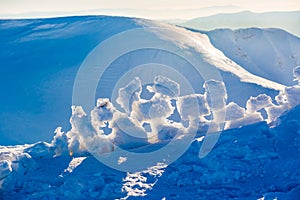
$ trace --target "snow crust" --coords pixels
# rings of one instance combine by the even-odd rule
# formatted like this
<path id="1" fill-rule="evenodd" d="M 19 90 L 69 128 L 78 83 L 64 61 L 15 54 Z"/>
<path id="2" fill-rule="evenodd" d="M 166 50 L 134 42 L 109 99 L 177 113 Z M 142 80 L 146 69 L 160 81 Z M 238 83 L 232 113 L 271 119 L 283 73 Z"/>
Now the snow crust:
<path id="1" fill-rule="evenodd" d="M 191 197 L 198 199 L 223 198 L 252 199 L 297 199 L 300 193 L 299 182 L 299 152 L 300 148 L 299 115 L 300 110 L 299 106 L 281 117 L 281 123 L 272 129 L 265 123 L 259 123 L 241 128 L 228 130 L 223 133 L 215 149 L 203 159 L 198 159 L 198 152 L 203 142 L 202 138 L 196 138 L 185 154 L 178 160 L 168 166 L 162 163 L 153 166 L 146 170 L 129 173 L 117 171 L 102 164 L 86 152 L 79 155 L 68 155 L 54 156 L 55 152 L 51 145 L 46 143 L 38 143 L 31 145 L 25 145 L 8 147 L 0 146 L 1 166 L 1 175 L 6 175 L 1 177 L 0 197 L 4 199 L 40 199 L 49 198 L 80 199 L 84 198 L 95 199 L 129 199 L 133 198 L 156 199 L 187 199 Z"/>

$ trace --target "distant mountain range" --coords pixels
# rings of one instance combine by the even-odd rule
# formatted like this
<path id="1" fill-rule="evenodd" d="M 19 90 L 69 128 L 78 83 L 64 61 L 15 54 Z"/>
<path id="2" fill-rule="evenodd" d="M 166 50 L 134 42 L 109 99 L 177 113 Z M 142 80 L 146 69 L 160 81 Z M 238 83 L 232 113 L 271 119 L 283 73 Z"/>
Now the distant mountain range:
<path id="1" fill-rule="evenodd" d="M 140 9 L 124 8 L 98 8 L 89 10 L 71 11 L 51 11 L 45 12 L 41 11 L 17 13 L 10 13 L 9 9 L 6 13 L 0 13 L 0 18 L 4 19 L 27 18 L 37 18 L 71 16 L 99 15 L 120 16 L 135 17 L 139 18 L 154 19 L 159 19 L 162 21 L 168 21 L 169 18 L 171 22 L 175 20 L 173 18 L 175 15 L 178 20 L 176 20 L 177 23 L 185 21 L 192 18 L 212 15 L 220 13 L 231 13 L 238 12 L 244 10 L 243 8 L 237 6 L 229 5 L 223 6 L 216 6 L 200 7 L 186 8 L 170 8 L 166 13 L 164 8 L 153 9 L 149 8 Z"/>
<path id="2" fill-rule="evenodd" d="M 255 27 L 262 28 L 278 28 L 283 29 L 295 35 L 300 36 L 300 11 L 286 12 L 275 12 L 255 13 L 248 11 L 244 11 L 236 13 L 218 14 L 206 17 L 201 17 L 193 19 L 188 21 L 176 23 L 178 25 L 186 27 L 191 28 L 202 30 L 211 30 L 221 28 L 229 28 L 234 29 Z M 169 22 L 172 23 L 172 21 Z"/>

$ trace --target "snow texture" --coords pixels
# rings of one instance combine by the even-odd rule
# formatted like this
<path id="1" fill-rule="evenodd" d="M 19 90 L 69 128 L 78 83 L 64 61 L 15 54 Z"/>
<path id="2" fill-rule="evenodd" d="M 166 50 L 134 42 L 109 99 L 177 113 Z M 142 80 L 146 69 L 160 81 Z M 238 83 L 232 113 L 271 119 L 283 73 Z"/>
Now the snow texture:
<path id="1" fill-rule="evenodd" d="M 233 198 L 238 199 L 298 199 L 300 194 L 299 181 L 299 167 L 300 161 L 299 152 L 300 148 L 299 115 L 300 108 L 296 107 L 288 113 L 281 117 L 281 123 L 270 129 L 265 122 L 226 131 L 222 135 L 214 150 L 202 160 L 198 159 L 198 151 L 204 141 L 200 138 L 196 138 L 185 154 L 178 160 L 168 166 L 162 163 L 153 166 L 146 170 L 129 173 L 120 172 L 103 165 L 86 152 L 79 156 L 72 157 L 68 155 L 58 156 L 51 150 L 50 144 L 46 145 L 41 143 L 34 144 L 0 148 L 1 164 L 1 182 L 0 195 L 2 199 L 81 199 L 85 198 L 94 199 L 131 199 L 135 197 L 147 199 L 189 199 L 192 195 L 192 199 L 229 199 Z"/>
<path id="2" fill-rule="evenodd" d="M 157 39 L 166 41 L 188 51 L 202 62 L 205 67 L 221 70 L 224 80 L 210 78 L 193 84 L 203 85 L 203 93 L 182 94 L 180 84 L 166 76 L 155 76 L 152 85 L 145 88 L 154 96 L 147 99 L 142 97 L 143 88 L 139 77 L 135 77 L 131 82 L 119 89 L 116 102 L 123 110 L 119 110 L 107 97 L 99 98 L 93 110 L 87 112 L 79 105 L 71 106 L 70 129 L 65 131 L 58 127 L 51 142 L 38 142 L 30 145 L 0 146 L 0 199 L 130 199 L 134 198 L 157 199 L 260 199 L 298 199 L 300 195 L 299 180 L 300 123 L 299 119 L 300 107 L 300 70 L 297 64 L 283 69 L 282 73 L 288 83 L 293 76 L 298 85 L 280 83 L 278 76 L 271 81 L 262 75 L 252 72 L 251 64 L 244 68 L 232 61 L 212 45 L 207 35 L 177 27 L 147 20 L 121 18 L 89 17 L 80 20 L 76 18 L 70 18 L 39 20 L 1 21 L 1 34 L 11 36 L 0 41 L 9 47 L 5 59 L 6 64 L 11 60 L 9 49 L 23 49 L 18 45 L 62 39 L 68 40 L 69 36 L 82 38 L 82 32 L 75 32 L 83 27 L 92 32 L 95 26 L 105 19 L 107 24 L 100 27 L 107 27 L 116 22 L 113 30 L 100 31 L 101 40 L 115 33 L 134 27 L 157 27 L 167 30 L 175 30 L 179 35 L 169 35 L 167 31 L 150 29 Z M 197 129 L 196 137 L 186 152 L 172 164 L 158 163 L 143 170 L 127 173 L 112 169 L 95 159 L 92 155 L 104 156 L 118 148 L 143 153 L 159 149 L 172 140 L 178 141 Z M 213 127 L 211 134 L 222 131 L 219 141 L 209 154 L 199 160 L 199 149 L 204 145 L 207 137 L 206 132 L 209 126 Z M 250 89 L 243 92 L 232 90 L 231 86 L 237 87 L 246 86 Z M 129 161 L 126 156 L 118 158 L 117 164 L 122 165 Z M 56 111 L 49 116 L 59 116 L 61 112 Z M 157 58 L 165 57 L 158 52 L 154 52 Z M 123 67 L 118 70 L 121 74 L 128 66 Z M 70 88 L 62 87 L 62 94 Z M 178 119 L 171 119 L 177 111 Z M 249 32 L 262 32 L 249 28 Z M 109 80 L 104 87 L 113 84 Z M 22 28 L 24 35 L 17 34 Z M 262 59 L 260 64 L 268 65 Z M 49 101 L 50 91 L 45 99 Z M 92 47 L 86 47 L 86 53 Z M 244 35 L 242 31 L 237 38 Z M 159 60 L 167 62 L 168 58 Z M 114 81 L 117 77 L 107 79 Z M 22 105 L 27 103 L 25 97 Z M 9 46 L 15 42 L 17 46 Z M 146 53 L 139 58 L 145 58 Z M 22 25 L 16 26 L 17 21 Z M 275 75 L 275 71 L 268 69 Z M 108 134 L 106 128 L 111 130 Z M 32 80 L 39 83 L 40 80 Z"/>
<path id="3" fill-rule="evenodd" d="M 5 139 L 0 141 L 1 144 L 10 145 L 36 142 L 40 140 L 51 142 L 51 134 L 58 124 L 63 127 L 65 131 L 71 128 L 68 122 L 69 108 L 71 104 L 73 83 L 80 65 L 88 54 L 98 44 L 116 34 L 136 28 L 146 28 L 145 32 L 152 34 L 154 42 L 161 42 L 169 46 L 176 46 L 189 53 L 194 60 L 201 63 L 202 69 L 221 70 L 222 78 L 228 92 L 228 100 L 239 104 L 244 107 L 250 96 L 256 96 L 263 93 L 274 98 L 279 90 L 283 90 L 284 85 L 293 86 L 292 70 L 295 66 L 299 66 L 299 38 L 293 36 L 282 30 L 272 29 L 246 29 L 234 31 L 220 30 L 209 32 L 202 34 L 197 31 L 190 31 L 183 28 L 147 20 L 117 17 L 93 16 L 81 17 L 68 17 L 48 19 L 0 20 L 0 43 L 3 48 L 0 55 L 0 60 L 4 67 L 0 67 L 0 74 L 6 74 L 1 77 L 0 89 L 6 96 L 0 99 L 1 109 L 0 134 L 5 136 Z M 189 64 L 158 50 L 147 50 L 149 51 L 134 52 L 127 57 L 122 57 L 111 64 L 110 74 L 104 74 L 102 83 L 97 90 L 97 97 L 109 97 L 119 76 L 136 66 L 152 61 L 169 66 L 181 66 L 176 69 L 192 82 L 192 86 L 202 93 L 201 88 L 205 80 L 213 79 L 215 77 L 204 77 L 204 80 L 194 71 Z M 174 84 L 173 95 L 179 95 Z M 167 34 L 171 31 L 178 33 L 173 35 Z M 247 88 L 243 92 L 239 92 L 240 88 Z M 157 90 L 162 89 L 157 84 Z M 184 96 L 185 94 L 180 91 L 180 95 Z M 283 37 L 286 42 L 281 42 Z M 128 109 L 125 104 L 123 109 Z M 256 44 L 262 44 L 257 48 Z"/>

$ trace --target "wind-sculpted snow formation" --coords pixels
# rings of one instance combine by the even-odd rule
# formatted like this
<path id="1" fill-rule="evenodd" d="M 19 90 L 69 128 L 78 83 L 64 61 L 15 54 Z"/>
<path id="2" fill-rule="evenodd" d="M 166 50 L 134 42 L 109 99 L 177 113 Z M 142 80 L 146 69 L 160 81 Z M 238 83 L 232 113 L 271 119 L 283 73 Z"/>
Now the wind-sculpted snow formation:
<path id="1" fill-rule="evenodd" d="M 246 109 L 233 102 L 226 102 L 227 94 L 225 86 L 222 82 L 213 80 L 206 81 L 203 86 L 207 91 L 203 94 L 193 94 L 184 96 L 180 96 L 180 85 L 172 80 L 162 76 L 156 76 L 152 86 L 148 85 L 146 89 L 153 94 L 150 99 L 141 99 L 142 86 L 139 78 L 137 77 L 129 83 L 124 88 L 120 88 L 117 100 L 123 111 L 118 110 L 107 98 L 98 98 L 96 107 L 89 113 L 85 113 L 81 106 L 72 106 L 72 115 L 70 119 L 72 129 L 66 133 L 62 132 L 59 126 L 55 132 L 56 134 L 50 146 L 55 148 L 54 155 L 57 156 L 70 152 L 71 154 L 83 152 L 87 150 L 94 152 L 103 153 L 114 151 L 114 145 L 127 149 L 132 149 L 172 139 L 176 136 L 179 140 L 184 134 L 188 134 L 193 130 L 197 130 L 201 133 L 205 133 L 208 126 L 223 125 L 225 130 L 240 127 L 259 122 L 265 121 L 272 125 L 284 112 L 297 106 L 300 102 L 300 67 L 296 67 L 293 72 L 298 85 L 287 87 L 276 96 L 274 100 L 265 94 L 261 94 L 255 97 L 251 97 L 247 102 Z M 5 160 L 1 162 L 2 169 L 1 174 L 1 178 L 7 175 L 11 170 L 11 161 Z M 214 101 L 214 106 L 210 100 L 209 92 L 206 87 L 208 84 L 215 86 L 210 88 L 218 91 L 213 94 L 219 94 Z M 225 121 L 219 121 L 218 113 L 226 113 Z M 179 115 L 180 120 L 171 117 L 176 111 Z M 263 109 L 267 115 L 261 114 Z M 223 129 L 220 127 L 215 130 L 219 131 Z"/>
<path id="2" fill-rule="evenodd" d="M 299 152 L 300 148 L 299 117 L 299 84 L 292 87 L 288 87 L 277 96 L 275 101 L 263 94 L 250 98 L 247 103 L 247 107 L 243 108 L 232 102 L 226 103 L 226 91 L 221 82 L 210 80 L 208 84 L 216 85 L 220 92 L 220 102 L 215 108 L 226 108 L 225 129 L 231 130 L 224 130 L 217 145 L 206 157 L 199 159 L 198 154 L 206 134 L 201 134 L 202 128 L 188 149 L 180 158 L 169 165 L 158 163 L 143 170 L 125 173 L 111 168 L 102 164 L 89 154 L 87 150 L 100 152 L 104 157 L 106 152 L 115 151 L 116 146 L 143 152 L 152 151 L 165 145 L 163 141 L 172 139 L 180 140 L 184 134 L 189 134 L 188 130 L 197 125 L 204 126 L 218 119 L 217 114 L 219 110 L 211 111 L 211 103 L 207 99 L 207 91 L 203 94 L 194 94 L 186 96 L 181 96 L 177 93 L 179 84 L 164 77 L 156 77 L 155 84 L 146 88 L 154 94 L 151 99 L 143 99 L 140 95 L 142 89 L 138 78 L 134 79 L 125 87 L 120 89 L 118 101 L 124 110 L 119 111 L 106 99 L 98 99 L 97 105 L 90 114 L 86 114 L 80 106 L 73 106 L 71 119 L 72 129 L 66 133 L 62 132 L 61 127 L 57 129 L 52 143 L 41 142 L 31 145 L 9 146 L 0 146 L 0 184 L 0 196 L 6 199 L 40 199 L 49 198 L 78 199 L 86 198 L 95 199 L 126 199 L 134 197 L 149 199 L 180 199 L 192 197 L 198 199 L 225 198 L 254 199 L 297 199 L 300 193 L 299 182 Z M 174 122 L 167 118 L 177 109 L 183 123 Z M 271 115 L 273 119 L 282 119 L 271 129 L 264 120 L 271 121 Z M 299 82 L 300 78 L 299 74 L 300 66 L 294 69 L 295 80 Z M 199 104 L 199 113 L 189 106 L 191 102 Z M 118 164 L 127 163 L 127 157 L 119 157 Z M 162 82 L 175 92 L 160 87 Z M 260 109 L 265 109 L 268 115 L 262 116 Z M 128 130 L 132 130 L 135 135 L 128 135 Z M 290 109 L 289 113 L 283 115 L 279 114 Z M 151 127 L 145 128 L 143 123 L 147 123 Z M 126 131 L 121 130 L 124 124 Z M 112 131 L 103 130 L 109 127 Z M 208 117 L 212 112 L 216 115 Z M 230 128 L 244 126 L 238 129 Z M 197 119 L 190 116 L 197 115 Z M 175 104 L 169 101 L 176 100 Z"/>
<path id="3" fill-rule="evenodd" d="M 211 80 L 205 82 L 204 87 L 208 84 L 215 86 L 209 88 L 219 90 L 213 94 L 219 94 L 219 96 L 213 96 L 215 105 L 210 102 L 209 90 L 202 94 L 193 94 L 184 96 L 180 96 L 179 91 L 179 84 L 165 77 L 157 76 L 153 82 L 154 86 L 147 86 L 147 90 L 153 94 L 151 99 L 145 99 L 141 98 L 142 86 L 138 76 L 125 87 L 120 89 L 117 101 L 124 111 L 120 111 L 116 109 L 109 99 L 101 98 L 97 100 L 97 106 L 88 114 L 79 106 L 73 106 L 71 121 L 72 129 L 66 134 L 70 138 L 69 149 L 73 152 L 80 152 L 83 148 L 88 147 L 89 151 L 93 151 L 105 153 L 114 150 L 114 145 L 127 149 L 137 148 L 165 140 L 174 139 L 175 136 L 180 139 L 183 135 L 188 134 L 193 130 L 197 130 L 204 133 L 208 126 L 219 126 L 224 125 L 226 129 L 238 128 L 263 121 L 267 122 L 270 124 L 275 123 L 278 117 L 288 110 L 293 108 L 300 103 L 300 86 L 298 85 L 287 87 L 276 96 L 274 100 L 265 94 L 261 94 L 248 100 L 245 109 L 234 102 L 226 102 L 227 95 L 225 86 L 222 82 Z M 299 83 L 300 77 L 299 75 L 300 67 L 295 67 L 294 72 L 295 80 Z M 175 110 L 177 111 L 181 120 L 173 121 L 171 117 Z M 226 114 L 225 121 L 219 121 L 220 117 L 224 113 Z M 103 131 L 107 126 L 112 132 L 108 134 Z M 216 131 L 222 131 L 222 127 L 217 127 Z M 171 104 L 173 100 L 177 103 L 175 105 Z M 266 115 L 262 114 L 264 110 Z"/>

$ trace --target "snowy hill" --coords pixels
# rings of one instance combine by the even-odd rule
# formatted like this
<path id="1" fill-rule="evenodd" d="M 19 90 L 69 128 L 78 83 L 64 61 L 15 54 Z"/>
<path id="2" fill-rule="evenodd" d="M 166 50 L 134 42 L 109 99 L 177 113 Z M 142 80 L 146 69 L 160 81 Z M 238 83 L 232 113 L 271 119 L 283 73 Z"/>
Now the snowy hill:
<path id="1" fill-rule="evenodd" d="M 131 199 L 144 197 L 150 199 L 260 199 L 296 199 L 300 196 L 299 155 L 300 68 L 299 63 L 299 38 L 277 29 L 249 29 L 236 31 L 218 30 L 204 33 L 149 20 L 98 16 L 22 20 L 0 20 L 0 55 L 1 69 L 0 89 L 3 93 L 0 100 L 0 199 Z M 283 68 L 278 76 L 278 66 Z M 267 55 L 261 60 L 261 54 Z"/>
<path id="2" fill-rule="evenodd" d="M 267 79 L 272 80 L 285 85 L 293 85 L 292 70 L 294 67 L 300 65 L 300 42 L 299 37 L 296 37 L 282 30 L 276 29 L 267 29 L 249 28 L 247 29 L 239 29 L 234 31 L 229 29 L 222 29 L 205 32 L 209 37 L 212 44 L 217 48 L 223 52 L 226 56 L 245 68 L 245 69 L 254 74 Z"/>
<path id="3" fill-rule="evenodd" d="M 206 67 L 220 69 L 228 91 L 228 101 L 233 101 L 244 107 L 249 97 L 264 93 L 274 97 L 278 94 L 278 89 L 282 88 L 279 80 L 272 82 L 253 75 L 247 71 L 253 72 L 245 67 L 237 65 L 223 55 L 223 53 L 212 46 L 206 36 L 171 26 L 149 21 L 117 17 L 73 17 L 46 19 L 10 20 L 1 20 L 0 25 L 1 46 L 0 61 L 3 67 L 0 68 L 1 79 L 0 89 L 5 95 L 0 100 L 2 105 L 1 110 L 0 132 L 2 136 L 1 144 L 16 144 L 31 143 L 40 140 L 50 141 L 53 132 L 58 125 L 68 131 L 69 127 L 68 119 L 71 113 L 70 108 L 72 101 L 72 89 L 76 74 L 81 64 L 91 50 L 100 42 L 117 33 L 139 27 L 161 27 L 173 32 L 177 32 L 185 37 L 185 42 L 177 38 L 171 38 L 164 33 L 154 33 L 153 40 L 162 40 L 170 45 L 184 45 L 188 48 L 195 48 L 192 46 L 198 46 L 194 53 L 199 55 L 204 54 L 209 55 L 204 62 Z M 133 52 L 130 56 L 140 59 L 129 59 L 125 56 L 111 64 L 112 68 L 116 68 L 120 71 L 109 71 L 115 76 L 112 80 L 111 75 L 102 81 L 105 85 L 99 85 L 97 97 L 109 97 L 111 93 L 113 82 L 126 70 L 150 60 L 172 66 L 180 65 L 179 71 L 188 76 L 197 92 L 203 92 L 203 79 L 193 72 L 189 64 L 181 60 L 172 61 L 172 56 L 161 51 L 148 50 L 143 52 Z M 236 94 L 239 88 L 247 88 L 246 92 Z M 286 70 L 287 76 L 291 77 L 291 71 Z M 186 40 L 189 36 L 195 43 Z M 205 46 L 203 51 L 199 47 Z M 293 38 L 297 42 L 299 38 Z"/>
<path id="4" fill-rule="evenodd" d="M 89 52 L 101 41 L 118 32 L 137 27 L 136 23 L 133 20 L 125 18 L 101 17 L 68 17 L 66 18 L 42 19 L 18 20 L 0 20 L 0 41 L 1 45 L 0 54 L 0 60 L 1 64 L 0 71 L 1 80 L 0 89 L 4 95 L 0 99 L 0 116 L 1 120 L 0 125 L 1 144 L 17 144 L 30 143 L 42 140 L 51 141 L 52 134 L 58 125 L 68 129 L 69 125 L 68 119 L 71 114 L 70 106 L 72 105 L 72 89 L 76 74 L 79 67 Z"/>
<path id="5" fill-rule="evenodd" d="M 300 26 L 300 11 L 286 12 L 273 12 L 259 13 L 255 13 L 248 11 L 243 11 L 241 12 L 235 13 L 219 14 L 206 17 L 202 17 L 193 19 L 180 24 L 182 26 L 193 28 L 201 30 L 211 30 L 221 28 L 229 28 L 233 29 L 246 28 L 256 27 L 263 28 L 279 28 L 287 31 L 295 35 L 300 36 L 300 32 L 298 27 Z"/>

